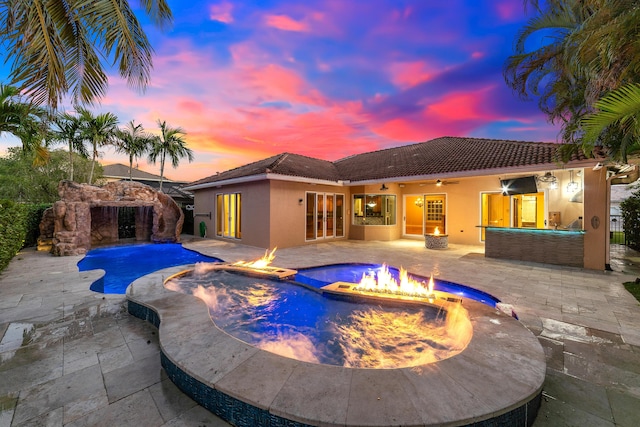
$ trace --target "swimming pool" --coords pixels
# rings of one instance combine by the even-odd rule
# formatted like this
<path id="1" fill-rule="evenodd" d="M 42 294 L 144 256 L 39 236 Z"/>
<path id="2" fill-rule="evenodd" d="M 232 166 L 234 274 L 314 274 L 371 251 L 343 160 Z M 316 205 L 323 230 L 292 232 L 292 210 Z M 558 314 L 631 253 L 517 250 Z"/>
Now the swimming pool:
<path id="1" fill-rule="evenodd" d="M 262 278 L 225 270 L 225 266 L 217 264 L 214 270 L 195 271 L 170 277 L 164 284 L 167 289 L 197 296 L 207 304 L 211 318 L 216 326 L 231 335 L 258 348 L 283 356 L 307 362 L 349 367 L 370 368 L 393 368 L 417 366 L 442 360 L 460 353 L 470 341 L 472 334 L 468 315 L 461 302 L 446 305 L 411 304 L 404 300 L 401 304 L 369 302 L 363 297 L 350 300 L 339 300 L 308 286 L 299 286 L 293 281 Z"/>
<path id="2" fill-rule="evenodd" d="M 97 269 L 105 270 L 104 276 L 92 283 L 90 289 L 95 292 L 115 294 L 124 294 L 128 285 L 138 278 L 164 268 L 200 262 L 221 262 L 218 258 L 207 256 L 185 248 L 180 243 L 152 244 L 143 244 L 123 245 L 94 249 L 89 251 L 83 259 L 78 262 L 79 271 L 85 271 Z"/>

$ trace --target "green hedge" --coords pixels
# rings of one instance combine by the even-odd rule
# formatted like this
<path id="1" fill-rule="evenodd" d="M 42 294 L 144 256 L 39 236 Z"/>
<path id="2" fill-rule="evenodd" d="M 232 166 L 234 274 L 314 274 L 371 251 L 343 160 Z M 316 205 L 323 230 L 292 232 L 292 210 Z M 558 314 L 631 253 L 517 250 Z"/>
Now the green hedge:
<path id="1" fill-rule="evenodd" d="M 640 190 L 635 190 L 631 196 L 621 202 L 620 205 L 627 245 L 633 249 L 640 250 Z"/>
<path id="2" fill-rule="evenodd" d="M 39 224 L 42 217 L 42 213 L 49 205 L 38 204 L 37 205 L 17 203 L 7 200 L 0 200 L 0 271 L 4 270 L 12 259 L 22 247 L 35 245 L 39 232 Z"/>

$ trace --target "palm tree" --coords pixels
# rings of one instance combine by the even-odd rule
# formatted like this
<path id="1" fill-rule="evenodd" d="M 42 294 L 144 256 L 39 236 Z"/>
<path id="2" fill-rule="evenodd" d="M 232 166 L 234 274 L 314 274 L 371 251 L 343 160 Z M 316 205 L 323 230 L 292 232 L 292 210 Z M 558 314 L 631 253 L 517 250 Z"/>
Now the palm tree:
<path id="1" fill-rule="evenodd" d="M 584 149 L 588 150 L 601 139 L 604 131 L 611 127 L 620 129 L 620 136 L 613 148 L 615 148 L 611 156 L 626 163 L 628 154 L 640 148 L 640 84 L 629 84 L 611 92 L 596 102 L 595 106 L 598 111 L 582 119 L 582 127 L 584 131 L 583 144 Z"/>
<path id="2" fill-rule="evenodd" d="M 95 0 L 90 2 L 75 0 L 34 0 L 28 1 L 0 0 L 0 42 L 5 47 L 6 59 L 12 58 L 10 79 L 38 104 L 46 104 L 55 109 L 69 91 L 76 103 L 90 104 L 105 93 L 109 82 L 100 58 L 109 58 L 118 66 L 120 74 L 135 89 L 144 89 L 148 83 L 152 64 L 152 48 L 128 1 Z M 172 14 L 166 0 L 139 0 L 144 12 L 156 26 L 163 28 L 172 22 Z"/>
<path id="3" fill-rule="evenodd" d="M 85 139 L 83 133 L 83 123 L 80 117 L 66 112 L 57 116 L 54 120 L 57 129 L 53 130 L 54 139 L 68 143 L 69 161 L 69 180 L 74 181 L 74 161 L 73 163 L 74 152 L 76 152 L 84 158 L 88 158 L 88 153 L 85 146 Z"/>
<path id="4" fill-rule="evenodd" d="M 0 134 L 4 132 L 10 133 L 17 137 L 21 140 L 23 151 L 35 152 L 34 165 L 41 165 L 47 162 L 49 155 L 48 150 L 46 146 L 48 138 L 49 124 L 49 112 L 45 109 L 23 100 L 17 88 L 10 86 L 0 84 Z"/>
<path id="5" fill-rule="evenodd" d="M 113 143 L 115 136 L 118 122 L 118 118 L 112 113 L 108 112 L 95 116 L 89 110 L 82 108 L 77 108 L 80 114 L 80 118 L 83 123 L 83 136 L 92 143 L 92 162 L 91 171 L 89 177 L 89 184 L 92 184 L 94 170 L 96 159 L 99 155 L 98 150 L 99 147 Z"/>
<path id="6" fill-rule="evenodd" d="M 550 0 L 543 2 L 536 0 L 527 0 L 537 13 L 520 32 L 516 42 L 516 54 L 508 59 L 505 69 L 505 78 L 508 84 L 524 98 L 539 97 L 539 106 L 552 123 L 559 121 L 562 125 L 562 139 L 566 143 L 561 150 L 562 157 L 566 158 L 580 148 L 589 153 L 595 144 L 594 140 L 583 139 L 583 119 L 596 111 L 596 102 L 609 92 L 629 83 L 639 82 L 640 46 L 637 41 L 640 37 L 640 11 L 637 0 L 604 1 L 600 0 Z M 621 122 L 615 121 L 601 130 L 598 143 L 606 147 L 613 156 L 626 157 L 627 148 L 632 145 L 626 132 L 628 128 L 620 127 Z M 534 41 L 537 35 L 543 35 L 546 44 L 532 51 L 525 50 L 526 42 Z"/>
<path id="7" fill-rule="evenodd" d="M 149 161 L 154 164 L 160 158 L 160 173 L 161 177 L 159 190 L 162 191 L 163 177 L 165 162 L 167 155 L 171 161 L 174 168 L 178 166 L 181 158 L 187 157 L 189 162 L 193 161 L 193 151 L 187 147 L 183 137 L 187 134 L 181 127 L 173 128 L 167 125 L 165 121 L 157 121 L 161 131 L 161 135 L 157 136 L 151 148 L 149 156 Z"/>
<path id="8" fill-rule="evenodd" d="M 150 134 L 145 132 L 142 124 L 135 124 L 132 119 L 123 129 L 118 129 L 116 132 L 116 137 L 113 143 L 117 152 L 123 153 L 129 155 L 129 180 L 132 181 L 132 169 L 133 161 L 147 152 L 154 142 L 154 137 Z"/>
<path id="9" fill-rule="evenodd" d="M 519 96 L 525 99 L 537 98 L 539 107 L 552 123 L 560 122 L 567 131 L 563 133 L 564 142 L 571 142 L 578 118 L 589 112 L 585 108 L 585 92 L 588 81 L 585 77 L 571 67 L 567 58 L 570 37 L 588 18 L 590 12 L 575 1 L 548 1 L 543 9 L 536 0 L 531 1 L 536 14 L 518 33 L 515 45 L 515 54 L 507 59 L 504 72 L 506 82 Z M 533 50 L 528 50 L 529 46 L 541 35 L 545 36 L 546 43 Z"/>

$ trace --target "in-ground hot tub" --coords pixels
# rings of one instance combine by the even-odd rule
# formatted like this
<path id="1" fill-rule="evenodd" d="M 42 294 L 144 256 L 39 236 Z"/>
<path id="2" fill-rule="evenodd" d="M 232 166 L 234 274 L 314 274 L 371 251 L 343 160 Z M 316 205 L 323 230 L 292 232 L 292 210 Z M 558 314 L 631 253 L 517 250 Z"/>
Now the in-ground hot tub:
<path id="1" fill-rule="evenodd" d="M 280 355 L 239 339 L 222 330 L 211 320 L 207 306 L 198 298 L 166 289 L 163 285 L 166 278 L 182 271 L 175 267 L 137 279 L 128 289 L 129 313 L 150 321 L 159 327 L 162 363 L 169 377 L 186 393 L 203 406 L 235 425 L 289 426 L 294 425 L 363 425 L 379 426 L 398 425 L 531 425 L 539 407 L 546 367 L 544 353 L 535 336 L 514 318 L 486 304 L 457 295 L 468 314 L 473 333 L 462 351 L 440 360 L 391 368 L 370 368 L 342 366 L 301 360 Z M 202 282 L 215 286 L 215 279 L 207 276 Z M 380 301 L 375 304 L 398 304 L 398 300 Z M 262 284 L 267 279 L 251 277 L 252 281 Z M 301 286 L 300 292 L 317 292 Z"/>

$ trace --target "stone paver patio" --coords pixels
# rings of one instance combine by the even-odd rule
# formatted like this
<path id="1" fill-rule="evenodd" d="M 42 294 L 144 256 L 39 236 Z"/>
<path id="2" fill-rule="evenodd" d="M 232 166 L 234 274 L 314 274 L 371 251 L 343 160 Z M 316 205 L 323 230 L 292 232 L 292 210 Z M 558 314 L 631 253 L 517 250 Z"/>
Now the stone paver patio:
<path id="1" fill-rule="evenodd" d="M 177 389 L 166 377 L 161 367 L 157 331 L 154 327 L 126 313 L 124 295 L 103 295 L 89 291 L 89 285 L 102 274 L 97 271 L 79 272 L 76 265 L 82 256 L 60 258 L 28 248 L 17 255 L 0 277 L 0 426 L 46 425 L 222 426 L 228 425 L 198 405 Z M 423 275 L 433 274 L 442 279 L 467 285 L 486 291 L 513 305 L 523 324 L 537 336 L 547 355 L 547 375 L 542 406 L 534 426 L 636 426 L 640 424 L 640 305 L 621 285 L 640 276 L 632 255 L 614 253 L 613 272 L 595 272 L 572 268 L 485 259 L 481 247 L 451 245 L 448 250 L 427 250 L 421 241 L 400 240 L 393 242 L 342 241 L 277 250 L 275 265 L 292 268 L 343 262 L 384 262 Z M 229 261 L 256 259 L 265 253 L 262 249 L 212 240 L 194 240 L 184 244 L 189 248 Z"/>

